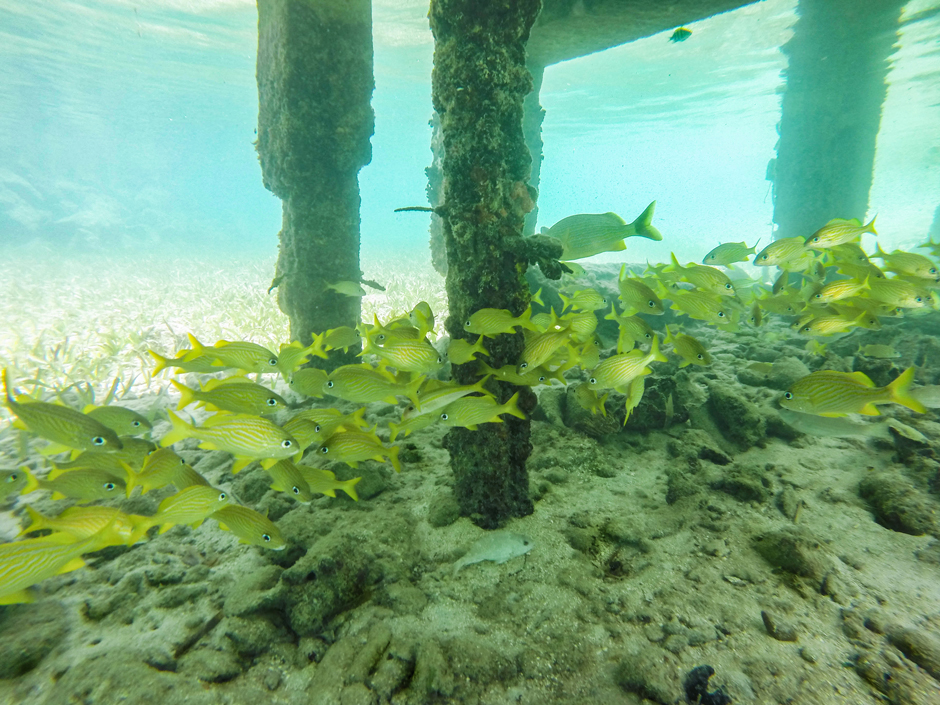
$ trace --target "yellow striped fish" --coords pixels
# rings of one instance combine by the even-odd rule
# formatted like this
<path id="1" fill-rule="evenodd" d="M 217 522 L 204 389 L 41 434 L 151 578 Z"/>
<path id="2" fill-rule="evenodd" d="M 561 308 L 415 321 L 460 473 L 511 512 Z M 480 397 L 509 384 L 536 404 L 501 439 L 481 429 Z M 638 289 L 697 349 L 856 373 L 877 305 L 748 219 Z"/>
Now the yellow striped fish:
<path id="1" fill-rule="evenodd" d="M 517 373 L 521 375 L 544 364 L 550 360 L 560 348 L 568 343 L 571 337 L 571 331 L 567 330 L 555 331 L 550 331 L 529 336 L 524 347 L 521 361 L 517 368 Z"/>
<path id="2" fill-rule="evenodd" d="M 384 370 L 378 370 L 368 365 L 348 365 L 337 368 L 329 374 L 328 379 L 324 386 L 325 393 L 351 402 L 363 404 L 381 401 L 391 404 L 397 404 L 397 395 L 406 396 L 414 401 L 418 389 L 424 378 L 419 376 L 407 384 L 400 384 L 392 374 Z M 434 355 L 438 357 L 438 353 L 434 350 Z"/>
<path id="3" fill-rule="evenodd" d="M 922 308 L 928 305 L 929 295 L 908 282 L 898 279 L 876 279 L 869 282 L 871 289 L 869 294 L 870 298 L 893 307 L 910 308 Z"/>
<path id="4" fill-rule="evenodd" d="M 365 408 L 361 407 L 354 412 L 346 414 L 335 408 L 318 408 L 308 409 L 298 412 L 292 417 L 290 421 L 302 421 L 314 423 L 318 428 L 317 432 L 325 434 L 323 438 L 327 438 L 341 428 L 348 430 L 362 430 L 368 428 L 368 424 L 364 419 Z"/>
<path id="5" fill-rule="evenodd" d="M 26 476 L 27 480 L 23 490 L 23 495 L 41 489 L 52 491 L 52 499 L 56 500 L 70 498 L 82 501 L 89 501 L 114 498 L 123 493 L 125 488 L 125 482 L 116 478 L 107 471 L 91 469 L 77 469 L 64 472 L 55 470 L 51 471 L 47 479 L 37 479 L 25 466 L 22 471 Z"/>
<path id="6" fill-rule="evenodd" d="M 283 458 L 300 454 L 299 444 L 285 431 L 267 419 L 253 416 L 232 414 L 220 414 L 210 418 L 200 427 L 196 427 L 170 411 L 168 415 L 173 428 L 161 439 L 161 446 L 166 447 L 186 438 L 197 438 L 202 441 L 199 447 L 208 450 L 219 450 L 231 453 L 236 458 L 231 472 L 237 473 L 251 462 L 259 460 L 265 469 Z"/>
<path id="7" fill-rule="evenodd" d="M 464 324 L 464 332 L 487 337 L 494 337 L 498 335 L 512 333 L 517 326 L 525 329 L 538 332 L 538 327 L 531 321 L 532 311 L 530 304 L 519 316 L 514 316 L 506 309 L 485 308 L 475 311 Z"/>
<path id="8" fill-rule="evenodd" d="M 782 238 L 776 240 L 766 247 L 755 257 L 753 264 L 759 266 L 779 266 L 784 263 L 805 256 L 807 248 L 804 238 L 800 237 L 793 237 L 791 238 Z"/>
<path id="9" fill-rule="evenodd" d="M 485 423 L 502 423 L 501 414 L 508 414 L 524 420 L 526 415 L 517 407 L 519 393 L 517 391 L 506 403 L 500 404 L 492 397 L 464 397 L 446 406 L 439 415 L 440 422 L 448 426 L 462 427 L 475 431 L 479 425 Z"/>
<path id="10" fill-rule="evenodd" d="M 481 363 L 481 372 L 485 374 L 491 374 L 502 381 L 519 386 L 526 386 L 533 387 L 541 385 L 551 385 L 552 380 L 559 381 L 563 384 L 567 384 L 561 368 L 554 370 L 549 370 L 544 366 L 526 370 L 525 374 L 519 374 L 517 366 L 505 365 L 498 369 L 494 369 L 485 363 Z"/>
<path id="11" fill-rule="evenodd" d="M 560 260 L 565 262 L 583 258 L 609 251 L 621 251 L 626 249 L 625 238 L 637 236 L 661 242 L 662 236 L 651 223 L 657 201 L 652 201 L 635 221 L 628 224 L 618 215 L 611 212 L 600 214 L 580 214 L 566 217 L 556 223 L 549 228 L 543 228 L 541 234 L 558 239 L 562 243 L 563 251 Z"/>
<path id="12" fill-rule="evenodd" d="M 620 391 L 635 378 L 652 372 L 648 365 L 654 361 L 665 362 L 669 360 L 660 351 L 658 337 L 654 336 L 650 352 L 644 355 L 641 351 L 637 350 L 624 354 L 614 355 L 604 360 L 591 371 L 587 384 L 594 391 L 605 389 L 615 389 Z"/>
<path id="13" fill-rule="evenodd" d="M 142 495 L 154 489 L 158 489 L 172 484 L 179 490 L 195 485 L 208 485 L 207 481 L 170 448 L 160 448 L 150 455 L 139 472 L 132 472 L 127 482 L 126 495 L 130 497 L 134 488 L 140 487 Z"/>
<path id="14" fill-rule="evenodd" d="M 689 290 L 681 293 L 677 292 L 673 295 L 671 309 L 684 313 L 692 318 L 715 324 L 727 323 L 731 320 L 721 300 L 715 297 L 715 295 L 696 290 Z"/>
<path id="15" fill-rule="evenodd" d="M 398 423 L 393 422 L 389 422 L 390 438 L 391 442 L 395 442 L 399 436 L 407 437 L 411 433 L 430 426 L 438 420 L 437 416 L 433 414 L 426 414 L 424 415 L 412 415 Z"/>
<path id="16" fill-rule="evenodd" d="M 622 265 L 618 285 L 620 293 L 619 297 L 625 308 L 630 309 L 634 313 L 638 312 L 655 315 L 661 315 L 665 310 L 661 299 L 654 291 L 641 280 L 626 276 L 626 266 Z"/>
<path id="17" fill-rule="evenodd" d="M 300 464 L 298 468 L 312 491 L 332 497 L 336 497 L 335 490 L 340 489 L 355 501 L 359 499 L 354 486 L 363 478 L 359 477 L 344 481 L 337 481 L 334 473 L 327 470 Z"/>
<path id="18" fill-rule="evenodd" d="M 605 418 L 607 415 L 605 403 L 610 392 L 605 392 L 603 396 L 598 396 L 596 392 L 590 388 L 587 384 L 582 383 L 573 388 L 572 394 L 580 406 L 594 415 L 600 412 Z"/>
<path id="19" fill-rule="evenodd" d="M 562 317 L 559 322 L 571 335 L 571 339 L 577 343 L 584 343 L 592 336 L 597 327 L 598 323 L 597 317 L 593 311 L 578 311 L 580 312 L 568 313 Z"/>
<path id="20" fill-rule="evenodd" d="M 402 411 L 402 420 L 407 420 L 412 417 L 432 413 L 465 396 L 476 393 L 491 396 L 493 395 L 483 386 L 490 376 L 488 375 L 482 379 L 471 385 L 461 385 L 439 382 L 435 380 L 428 380 L 423 391 L 417 395 L 417 403 L 409 406 Z"/>
<path id="21" fill-rule="evenodd" d="M 20 532 L 19 537 L 41 530 L 49 530 L 70 535 L 76 541 L 93 536 L 111 524 L 116 536 L 127 542 L 130 538 L 135 524 L 141 517 L 125 514 L 116 508 L 101 506 L 82 507 L 74 506 L 64 510 L 56 517 L 45 516 L 28 505 L 25 505 L 26 513 L 31 523 Z"/>
<path id="22" fill-rule="evenodd" d="M 886 270 L 913 277 L 937 281 L 940 275 L 936 266 L 932 260 L 923 255 L 896 250 L 889 254 L 883 251 L 878 243 L 876 246 L 876 251 L 873 256 L 884 261 Z"/>
<path id="23" fill-rule="evenodd" d="M 313 499 L 310 488 L 292 460 L 285 459 L 266 469 L 273 481 L 270 487 L 274 490 L 287 493 L 295 499 L 302 502 L 308 502 Z"/>
<path id="24" fill-rule="evenodd" d="M 132 436 L 142 434 L 152 430 L 152 425 L 148 419 L 133 410 L 118 406 L 110 405 L 100 406 L 88 405 L 83 409 L 83 413 L 115 431 L 120 436 L 127 435 Z"/>
<path id="25" fill-rule="evenodd" d="M 683 360 L 679 367 L 683 368 L 689 365 L 706 366 L 710 365 L 712 360 L 711 356 L 700 342 L 692 336 L 682 333 L 672 334 L 668 325 L 665 327 L 666 335 L 664 339 L 664 343 L 673 345 L 673 352 L 680 356 Z"/>
<path id="26" fill-rule="evenodd" d="M 115 453 L 109 453 L 101 451 L 84 451 L 74 460 L 66 462 L 53 462 L 53 466 L 57 471 L 62 472 L 83 469 L 91 469 L 104 471 L 119 479 L 126 481 L 128 477 L 126 468 L 130 464 Z"/>
<path id="27" fill-rule="evenodd" d="M 559 292 L 559 296 L 563 304 L 562 313 L 569 308 L 582 311 L 593 311 L 605 308 L 608 304 L 608 300 L 603 295 L 593 288 L 579 290 L 574 292 L 570 298 Z"/>
<path id="28" fill-rule="evenodd" d="M 868 276 L 862 281 L 851 279 L 846 279 L 833 281 L 825 285 L 817 292 L 811 296 L 810 301 L 812 304 L 819 305 L 828 304 L 843 299 L 859 295 L 863 292 L 871 289 Z"/>
<path id="29" fill-rule="evenodd" d="M 274 413 L 287 407 L 287 401 L 271 390 L 240 376 L 223 379 L 210 379 L 201 390 L 193 389 L 171 379 L 171 384 L 180 393 L 181 398 L 177 408 L 182 409 L 194 402 L 210 411 L 224 410 L 239 414 L 248 414 L 261 415 Z"/>
<path id="30" fill-rule="evenodd" d="M 837 218 L 830 220 L 827 224 L 805 239 L 806 246 L 815 249 L 824 249 L 847 243 L 856 242 L 864 232 L 879 235 L 874 227 L 875 216 L 866 226 L 858 219 L 845 219 Z"/>
<path id="31" fill-rule="evenodd" d="M 457 365 L 465 364 L 475 360 L 478 354 L 488 355 L 486 348 L 482 344 L 484 335 L 479 335 L 476 343 L 470 344 L 467 340 L 459 339 L 452 339 L 448 345 L 447 352 L 448 361 L 452 364 Z"/>
<path id="32" fill-rule="evenodd" d="M 341 326 L 336 328 L 328 330 L 321 335 L 323 349 L 327 351 L 342 348 L 344 352 L 348 352 L 349 347 L 353 347 L 357 348 L 361 346 L 361 334 L 357 329 L 347 326 Z"/>
<path id="33" fill-rule="evenodd" d="M 289 381 L 291 374 L 298 369 L 310 359 L 310 355 L 314 346 L 303 346 L 299 341 L 295 340 L 289 343 L 281 344 L 277 356 L 278 359 L 277 368 L 285 381 Z M 319 355 L 326 358 L 326 354 L 320 351 Z"/>
<path id="34" fill-rule="evenodd" d="M 141 539 L 152 526 L 161 526 L 158 533 L 162 534 L 177 524 L 188 524 L 196 529 L 209 516 L 230 503 L 230 499 L 227 493 L 211 486 L 198 485 L 185 488 L 161 501 L 155 516 L 141 518 L 136 525 L 130 543 L 135 543 Z"/>
<path id="35" fill-rule="evenodd" d="M 232 367 L 252 373 L 278 372 L 278 359 L 274 353 L 263 346 L 246 341 L 233 341 L 219 340 L 211 348 L 200 343 L 192 334 L 187 333 L 192 349 L 184 358 L 191 361 L 201 356 L 206 356 L 213 359 L 213 365 L 217 370 L 226 367 Z"/>
<path id="36" fill-rule="evenodd" d="M 387 457 L 397 473 L 401 470 L 398 454 L 399 450 L 398 446 L 385 447 L 374 432 L 350 431 L 339 431 L 332 435 L 318 448 L 317 455 L 325 459 L 344 462 L 355 468 L 361 460 L 371 459 L 381 462 Z"/>
<path id="37" fill-rule="evenodd" d="M 367 337 L 367 342 L 362 354 L 371 353 L 376 354 L 397 370 L 401 372 L 412 372 L 424 374 L 429 374 L 439 371 L 444 365 L 444 360 L 440 353 L 428 343 L 423 340 L 391 339 L 379 345 Z"/>
<path id="38" fill-rule="evenodd" d="M 748 262 L 748 255 L 755 254 L 757 245 L 759 242 L 759 238 L 753 247 L 747 247 L 746 241 L 721 244 L 710 251 L 703 259 L 702 263 L 706 265 L 730 267 L 734 262 Z"/>
<path id="39" fill-rule="evenodd" d="M 124 542 L 113 533 L 112 527 L 108 526 L 98 533 L 83 540 L 71 543 L 63 543 L 46 539 L 28 539 L 0 545 L 0 605 L 34 602 L 34 598 L 28 588 L 53 576 L 76 570 L 86 565 L 80 556 Z"/>
<path id="40" fill-rule="evenodd" d="M 662 271 L 667 274 L 672 274 L 680 280 L 685 281 L 702 290 L 722 296 L 734 296 L 736 292 L 732 283 L 726 274 L 713 267 L 691 263 L 684 267 L 679 262 L 674 253 L 671 253 L 671 265 Z"/>
<path id="41" fill-rule="evenodd" d="M 239 538 L 239 542 L 250 545 L 255 545 L 273 550 L 284 550 L 286 542 L 278 528 L 273 522 L 264 515 L 247 507 L 235 504 L 229 504 L 214 512 L 210 517 L 219 523 L 220 528 L 230 532 Z"/>
<path id="42" fill-rule="evenodd" d="M 867 415 L 880 415 L 876 404 L 897 403 L 919 413 L 926 413 L 926 408 L 910 394 L 914 376 L 914 368 L 910 367 L 890 384 L 884 387 L 878 387 L 862 372 L 847 373 L 830 370 L 823 370 L 812 373 L 793 384 L 780 400 L 781 407 L 795 411 L 829 417 L 844 416 L 851 413 Z"/>
<path id="43" fill-rule="evenodd" d="M 409 319 L 411 323 L 418 331 L 418 339 L 424 339 L 424 337 L 433 331 L 435 323 L 435 317 L 429 304 L 425 301 L 421 301 L 409 312 Z"/>
<path id="44" fill-rule="evenodd" d="M 206 355 L 197 356 L 191 359 L 187 359 L 192 350 L 180 351 L 177 358 L 169 358 L 159 354 L 152 350 L 148 350 L 149 354 L 154 358 L 156 365 L 150 377 L 154 377 L 163 370 L 169 368 L 176 368 L 183 372 L 206 374 L 220 371 L 228 368 L 215 365 L 215 359 Z"/>
<path id="45" fill-rule="evenodd" d="M 66 406 L 33 400 L 20 403 L 13 398 L 8 375 L 8 370 L 4 367 L 2 375 L 7 405 L 11 412 L 17 416 L 20 426 L 53 443 L 47 452 L 61 452 L 65 450 L 87 450 L 91 449 L 120 450 L 123 446 L 116 433 L 100 422 Z"/>
<path id="46" fill-rule="evenodd" d="M 290 376 L 288 382 L 292 390 L 305 396 L 319 398 L 324 397 L 324 387 L 328 378 L 328 373 L 321 369 L 317 368 L 305 368 L 294 371 Z"/>
<path id="47" fill-rule="evenodd" d="M 856 315 L 844 313 L 832 316 L 809 317 L 802 319 L 797 326 L 798 334 L 824 337 L 846 332 L 856 327 L 861 327 L 873 329 L 877 329 L 882 326 L 875 315 L 866 311 L 862 311 Z"/>

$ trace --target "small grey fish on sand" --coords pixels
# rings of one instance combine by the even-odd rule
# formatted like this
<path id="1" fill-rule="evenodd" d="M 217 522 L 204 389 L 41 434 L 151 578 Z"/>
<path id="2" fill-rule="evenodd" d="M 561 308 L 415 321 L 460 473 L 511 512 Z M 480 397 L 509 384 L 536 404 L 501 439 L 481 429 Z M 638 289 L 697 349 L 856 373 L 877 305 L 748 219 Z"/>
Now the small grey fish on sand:
<path id="1" fill-rule="evenodd" d="M 473 544 L 465 555 L 455 563 L 453 574 L 455 575 L 462 568 L 468 565 L 484 561 L 492 561 L 498 564 L 504 563 L 513 558 L 528 553 L 534 546 L 534 542 L 524 535 L 508 531 L 492 531 L 485 534 Z"/>

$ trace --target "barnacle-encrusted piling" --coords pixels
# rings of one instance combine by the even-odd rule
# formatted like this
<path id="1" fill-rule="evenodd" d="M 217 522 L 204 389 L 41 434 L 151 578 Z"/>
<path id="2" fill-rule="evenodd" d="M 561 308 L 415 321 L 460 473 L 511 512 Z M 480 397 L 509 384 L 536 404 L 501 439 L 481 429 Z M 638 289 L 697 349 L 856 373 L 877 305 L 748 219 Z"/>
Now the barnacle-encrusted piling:
<path id="1" fill-rule="evenodd" d="M 518 316 L 528 307 L 530 296 L 524 276 L 527 265 L 523 233 L 525 213 L 533 206 L 526 185 L 532 163 L 522 132 L 523 99 L 531 91 L 532 79 L 525 66 L 525 44 L 540 7 L 540 0 L 432 0 L 429 16 L 435 42 L 432 94 L 434 107 L 440 117 L 444 152 L 442 167 L 444 188 L 442 213 L 448 264 L 446 287 L 451 311 L 445 325 L 452 338 L 465 338 L 464 323 L 474 311 L 484 307 L 505 308 Z M 483 424 L 477 431 L 453 428 L 445 439 L 455 477 L 455 492 L 462 513 L 484 528 L 494 528 L 509 518 L 532 512 L 525 462 L 531 450 L 529 421 L 508 416 L 503 424 Z M 518 363 L 523 347 L 522 334 L 502 335 L 487 343 L 492 367 Z M 533 391 L 497 382 L 497 396 L 502 403 L 518 391 L 520 409 L 529 414 L 537 404 Z M 475 363 L 454 367 L 454 377 L 462 384 L 474 382 L 478 373 Z"/>
<path id="2" fill-rule="evenodd" d="M 326 289 L 324 284 L 360 278 L 359 257 L 360 198 L 357 177 L 359 170 L 371 161 L 370 138 L 374 130 L 374 116 L 370 103 L 374 87 L 371 6 L 370 0 L 259 0 L 259 41 L 257 67 L 259 98 L 258 152 L 265 186 L 283 201 L 283 218 L 276 278 L 279 308 L 290 317 L 292 339 L 309 342 L 311 333 L 343 325 L 356 326 L 360 317 L 360 300 Z M 337 353 L 330 366 L 350 362 Z"/>
<path id="3" fill-rule="evenodd" d="M 800 0 L 793 36 L 782 48 L 788 59 L 777 152 L 773 175 L 775 199 L 774 222 L 778 224 L 777 237 L 808 236 L 834 217 L 865 217 L 873 173 L 876 140 L 887 87 L 888 59 L 894 48 L 903 0 L 863 3 L 852 0 Z"/>

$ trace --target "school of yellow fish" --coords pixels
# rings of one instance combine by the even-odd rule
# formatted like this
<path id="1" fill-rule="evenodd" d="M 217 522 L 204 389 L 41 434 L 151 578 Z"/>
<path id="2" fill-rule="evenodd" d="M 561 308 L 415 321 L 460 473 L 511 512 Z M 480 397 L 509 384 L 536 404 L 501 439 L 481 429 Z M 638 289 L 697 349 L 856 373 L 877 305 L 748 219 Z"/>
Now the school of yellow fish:
<path id="1" fill-rule="evenodd" d="M 561 310 L 545 307 L 537 291 L 531 299 L 545 311 L 480 309 L 463 324 L 466 339 L 452 339 L 443 354 L 430 341 L 435 315 L 424 301 L 403 317 L 315 333 L 308 345 L 295 340 L 273 351 L 252 342 L 221 340 L 209 347 L 190 334 L 190 346 L 169 358 L 152 350 L 156 374 L 167 368 L 197 374 L 232 373 L 191 387 L 174 378 L 170 383 L 180 396 L 177 412 L 192 405 L 214 413 L 198 425 L 174 412 L 168 412 L 171 429 L 157 443 L 141 438 L 153 429 L 150 419 L 113 403 L 81 410 L 19 394 L 3 370 L 4 395 L 17 427 L 49 441 L 44 455 L 69 454 L 68 460 L 55 460 L 41 478 L 29 466 L 0 472 L 0 496 L 44 490 L 79 503 L 51 518 L 26 506 L 30 523 L 20 534 L 51 533 L 0 545 L 0 605 L 29 601 L 34 584 L 85 565 L 82 556 L 112 545 L 134 545 L 155 527 L 161 533 L 180 523 L 196 527 L 210 517 L 245 543 L 277 550 L 286 542 L 269 518 L 236 502 L 224 491 L 212 486 L 171 447 L 182 439 L 197 438 L 201 449 L 229 452 L 234 474 L 256 461 L 269 474 L 272 488 L 303 502 L 341 490 L 358 502 L 355 486 L 361 477 L 339 482 L 333 473 L 300 458 L 341 461 L 355 468 L 361 460 L 387 461 L 399 472 L 397 439 L 435 423 L 474 429 L 508 415 L 524 418 L 514 395 L 500 404 L 486 385 L 492 379 L 520 386 L 568 384 L 564 374 L 577 367 L 584 372 L 572 395 L 585 410 L 606 415 L 610 392 L 624 395 L 625 421 L 640 402 L 653 364 L 667 361 L 664 344 L 683 366 L 710 366 L 712 357 L 700 340 L 670 324 L 662 342 L 642 315 L 661 315 L 668 309 L 726 331 L 761 325 L 767 313 L 794 317 L 796 331 L 810 339 L 813 352 L 824 349 L 824 340 L 859 327 L 878 328 L 882 319 L 936 309 L 940 275 L 930 256 L 876 248 L 874 265 L 859 245 L 862 233 L 876 234 L 873 221 L 835 219 L 808 237 L 776 240 L 759 252 L 742 242 L 721 244 L 696 263 L 649 265 L 641 277 L 621 268 L 617 303 L 592 288 L 569 289 L 561 295 Z M 877 404 L 897 403 L 922 413 L 926 409 L 911 393 L 912 367 L 886 387 L 876 387 L 864 374 L 820 370 L 798 381 L 778 401 L 785 409 L 821 416 L 878 415 Z M 579 268 L 572 260 L 623 249 L 625 237 L 663 238 L 651 224 L 654 201 L 632 225 L 613 214 L 570 216 L 544 232 L 563 241 L 563 259 L 577 278 Z M 260 382 L 264 374 L 281 375 L 292 391 L 306 397 L 335 397 L 355 404 L 408 402 L 398 422 L 390 422 L 388 445 L 364 419 L 364 406 L 349 414 L 334 408 L 292 409 L 288 401 Z M 114 507 L 83 504 L 172 486 L 177 491 L 163 500 L 153 516 L 129 515 Z M 487 363 L 486 339 L 522 330 L 525 347 L 517 364 L 494 368 Z M 327 372 L 304 364 L 333 350 L 359 348 L 368 361 Z M 753 256 L 756 267 L 776 267 L 782 272 L 771 287 L 743 277 L 735 265 Z M 479 378 L 475 384 L 459 385 L 437 379 L 447 364 L 475 364 Z M 616 351 L 604 357 L 596 331 L 600 315 L 618 324 Z M 898 354 L 887 346 L 869 345 L 858 353 L 891 359 Z M 346 296 L 363 295 L 358 283 L 341 282 L 331 288 Z M 291 413 L 280 426 L 269 417 L 278 412 Z M 926 243 L 933 256 L 940 254 L 940 244 Z"/>

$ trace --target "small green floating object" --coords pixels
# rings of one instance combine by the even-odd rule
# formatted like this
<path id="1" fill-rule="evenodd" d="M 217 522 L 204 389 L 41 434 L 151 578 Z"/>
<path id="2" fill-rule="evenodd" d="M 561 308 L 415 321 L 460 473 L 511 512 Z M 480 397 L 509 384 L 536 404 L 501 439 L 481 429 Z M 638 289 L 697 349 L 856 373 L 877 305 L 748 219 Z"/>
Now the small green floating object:
<path id="1" fill-rule="evenodd" d="M 671 42 L 683 42 L 692 34 L 692 30 L 690 30 L 684 27 L 679 27 L 674 31 L 669 40 Z"/>

